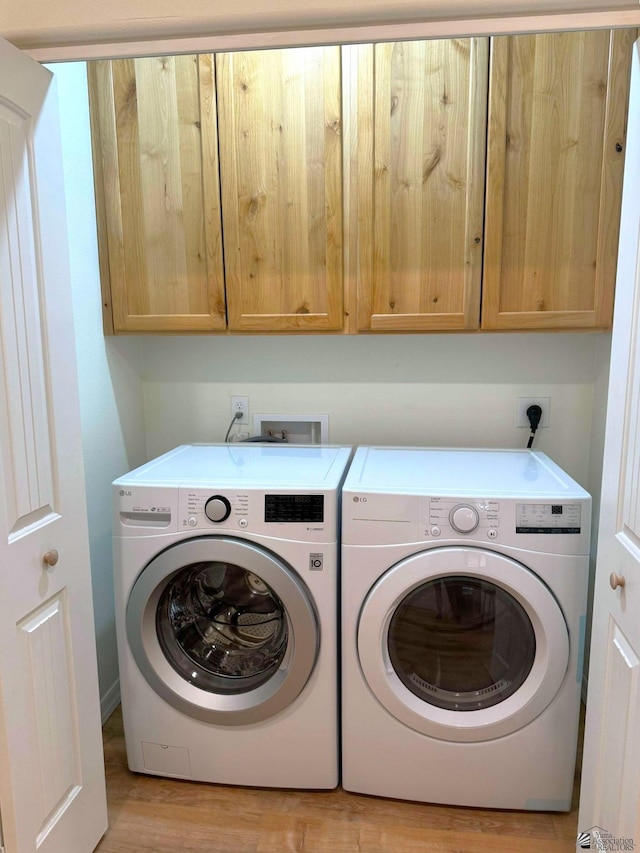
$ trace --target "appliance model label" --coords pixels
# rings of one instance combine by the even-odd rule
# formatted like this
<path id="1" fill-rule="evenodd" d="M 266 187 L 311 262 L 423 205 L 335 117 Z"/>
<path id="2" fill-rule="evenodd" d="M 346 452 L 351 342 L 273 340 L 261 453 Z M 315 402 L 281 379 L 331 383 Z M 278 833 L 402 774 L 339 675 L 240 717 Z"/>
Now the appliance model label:
<path id="1" fill-rule="evenodd" d="M 516 534 L 581 534 L 581 507 L 580 503 L 558 504 L 529 504 L 516 504 Z"/>

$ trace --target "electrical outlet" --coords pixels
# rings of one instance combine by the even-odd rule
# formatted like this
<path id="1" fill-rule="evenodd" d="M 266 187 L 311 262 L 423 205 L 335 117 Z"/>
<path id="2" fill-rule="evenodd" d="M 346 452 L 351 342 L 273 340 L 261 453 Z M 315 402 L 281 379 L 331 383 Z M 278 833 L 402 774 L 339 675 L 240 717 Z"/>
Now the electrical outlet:
<path id="1" fill-rule="evenodd" d="M 234 417 L 238 411 L 242 413 L 242 417 L 235 420 L 235 424 L 248 424 L 249 420 L 248 416 L 249 412 L 249 400 L 248 396 L 231 396 L 231 416 Z"/>
<path id="2" fill-rule="evenodd" d="M 546 397 L 537 397 L 535 398 L 518 398 L 517 403 L 517 415 L 516 426 L 520 428 L 525 428 L 530 429 L 530 423 L 526 413 L 530 405 L 539 405 L 542 410 L 542 415 L 538 428 L 545 428 L 550 426 L 550 398 Z"/>

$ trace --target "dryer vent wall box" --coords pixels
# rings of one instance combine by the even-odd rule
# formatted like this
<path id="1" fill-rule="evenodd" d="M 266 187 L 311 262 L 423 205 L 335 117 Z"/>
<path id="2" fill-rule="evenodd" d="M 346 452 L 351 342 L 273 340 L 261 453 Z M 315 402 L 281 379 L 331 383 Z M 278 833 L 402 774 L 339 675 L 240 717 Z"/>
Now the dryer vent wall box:
<path id="1" fill-rule="evenodd" d="M 224 784 L 288 788 L 335 788 L 338 783 L 338 522 L 339 492 L 351 454 L 351 447 L 253 444 L 183 445 L 114 482 L 114 558 L 117 631 L 124 727 L 129 767 L 135 771 Z"/>
<path id="2" fill-rule="evenodd" d="M 536 451 L 464 450 L 365 447 L 357 450 L 343 487 L 341 591 L 342 605 L 342 780 L 345 790 L 402 799 L 485 808 L 565 811 L 570 809 L 575 769 L 589 558 L 591 497 L 544 454 Z"/>
<path id="3" fill-rule="evenodd" d="M 328 414 L 318 414 L 295 415 L 287 414 L 255 414 L 253 421 L 254 435 L 259 436 L 272 436 L 280 438 L 289 443 L 304 444 L 327 444 L 329 431 Z"/>

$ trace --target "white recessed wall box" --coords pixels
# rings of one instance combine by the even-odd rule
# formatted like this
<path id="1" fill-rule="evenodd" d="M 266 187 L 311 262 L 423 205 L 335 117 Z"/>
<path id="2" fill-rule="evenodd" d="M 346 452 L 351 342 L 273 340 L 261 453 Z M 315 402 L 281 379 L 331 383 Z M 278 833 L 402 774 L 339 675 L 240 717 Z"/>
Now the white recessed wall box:
<path id="1" fill-rule="evenodd" d="M 272 436 L 276 438 L 281 438 L 290 443 L 303 444 L 328 444 L 328 414 L 258 414 L 253 415 L 253 424 L 254 436 Z"/>

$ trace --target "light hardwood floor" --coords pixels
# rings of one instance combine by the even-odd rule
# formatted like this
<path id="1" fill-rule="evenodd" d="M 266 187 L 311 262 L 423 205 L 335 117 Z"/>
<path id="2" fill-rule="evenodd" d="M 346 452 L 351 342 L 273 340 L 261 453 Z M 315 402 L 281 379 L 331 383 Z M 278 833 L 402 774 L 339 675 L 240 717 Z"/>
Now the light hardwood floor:
<path id="1" fill-rule="evenodd" d="M 307 853 L 415 853 L 420 850 L 430 853 L 511 853 L 517 851 L 524 853 L 568 853 L 576 850 L 578 770 L 571 813 L 567 814 L 512 812 L 426 805 L 351 794 L 339 789 L 327 792 L 306 792 L 230 787 L 178 781 L 130 773 L 127 768 L 121 714 L 118 708 L 103 729 L 110 827 L 96 853 L 188 853 L 281 853 L 298 850 Z"/>

